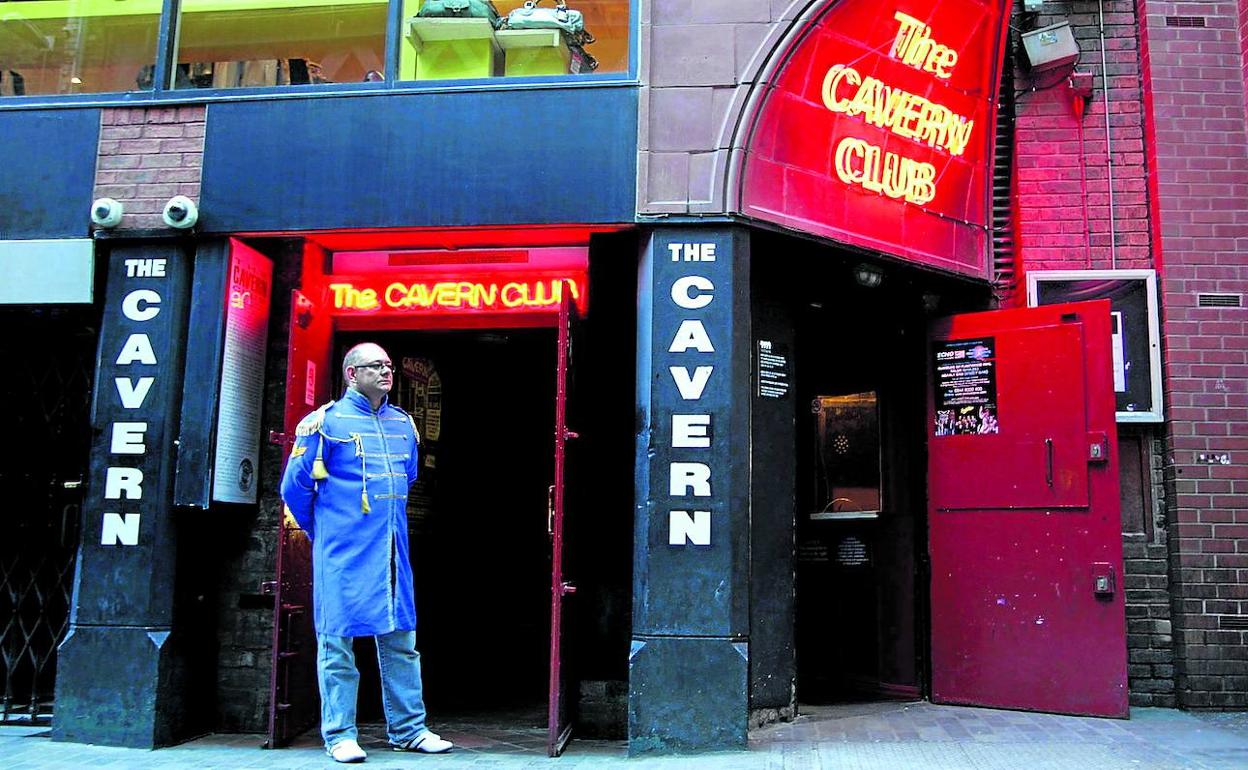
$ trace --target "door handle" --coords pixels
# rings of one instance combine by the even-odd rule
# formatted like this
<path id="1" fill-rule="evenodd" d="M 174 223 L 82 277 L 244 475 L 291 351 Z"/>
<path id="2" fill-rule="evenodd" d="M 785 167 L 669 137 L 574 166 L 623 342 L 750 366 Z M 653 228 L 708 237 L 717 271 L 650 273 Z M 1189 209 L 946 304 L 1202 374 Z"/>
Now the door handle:
<path id="1" fill-rule="evenodd" d="M 1053 450 L 1053 441 L 1050 437 L 1045 439 L 1046 451 L 1046 484 L 1051 488 L 1054 483 L 1054 470 L 1053 463 L 1054 459 Z"/>
<path id="2" fill-rule="evenodd" d="M 571 581 L 562 581 L 560 588 L 561 595 L 575 594 L 577 590 L 576 586 Z"/>
<path id="3" fill-rule="evenodd" d="M 548 535 L 553 535 L 554 498 L 554 494 L 555 488 L 553 484 L 548 486 L 547 515 L 547 527 Z"/>

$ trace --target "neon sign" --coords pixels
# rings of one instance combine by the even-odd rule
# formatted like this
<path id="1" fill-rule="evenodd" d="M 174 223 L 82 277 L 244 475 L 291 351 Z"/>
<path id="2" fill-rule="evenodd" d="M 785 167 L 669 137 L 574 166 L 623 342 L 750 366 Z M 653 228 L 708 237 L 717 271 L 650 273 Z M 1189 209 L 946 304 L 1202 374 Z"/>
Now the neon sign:
<path id="1" fill-rule="evenodd" d="M 587 306 L 587 277 L 584 273 L 555 275 L 509 272 L 495 275 L 419 276 L 402 276 L 382 275 L 350 278 L 332 277 L 328 283 L 329 301 L 335 314 L 362 314 L 405 315 L 461 313 L 557 313 L 565 291 L 583 314 Z"/>
<path id="2" fill-rule="evenodd" d="M 890 86 L 875 77 L 863 78 L 856 69 L 839 63 L 829 68 L 823 80 L 822 95 L 824 104 L 830 111 L 852 117 L 861 116 L 866 123 L 887 129 L 895 135 L 945 150 L 955 156 L 963 155 L 975 123 L 943 105 L 916 94 Z M 918 205 L 926 204 L 936 197 L 936 168 L 933 163 L 921 161 L 890 151 L 858 138 L 848 136 L 841 139 L 835 150 L 835 170 L 841 181 Z M 897 11 L 893 16 L 900 24 L 889 56 L 947 81 L 958 58 L 957 51 L 933 41 L 930 26 L 906 14 Z M 840 96 L 842 83 L 857 87 L 852 98 Z"/>
<path id="3" fill-rule="evenodd" d="M 931 37 L 931 28 L 920 20 L 899 11 L 893 16 L 900 24 L 890 55 L 908 65 L 934 74 L 939 78 L 947 80 L 951 75 L 951 69 L 957 63 L 958 55 L 953 49 L 935 42 Z"/>
<path id="4" fill-rule="evenodd" d="M 843 242 L 977 277 L 987 276 L 990 166 L 996 93 L 1008 20 L 1007 4 L 1000 0 L 840 0 L 817 16 L 790 50 L 754 114 L 745 143 L 740 209 L 743 214 Z"/>

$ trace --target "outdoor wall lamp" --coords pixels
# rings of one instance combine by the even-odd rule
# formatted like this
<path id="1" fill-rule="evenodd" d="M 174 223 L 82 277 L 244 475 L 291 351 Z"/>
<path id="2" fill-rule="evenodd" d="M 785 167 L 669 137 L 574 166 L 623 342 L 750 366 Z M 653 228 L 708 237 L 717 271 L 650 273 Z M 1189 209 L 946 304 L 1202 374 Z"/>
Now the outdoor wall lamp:
<path id="1" fill-rule="evenodd" d="M 881 285 L 884 275 L 883 271 L 876 267 L 867 263 L 861 263 L 853 269 L 854 277 L 857 283 L 865 288 L 874 289 Z"/>

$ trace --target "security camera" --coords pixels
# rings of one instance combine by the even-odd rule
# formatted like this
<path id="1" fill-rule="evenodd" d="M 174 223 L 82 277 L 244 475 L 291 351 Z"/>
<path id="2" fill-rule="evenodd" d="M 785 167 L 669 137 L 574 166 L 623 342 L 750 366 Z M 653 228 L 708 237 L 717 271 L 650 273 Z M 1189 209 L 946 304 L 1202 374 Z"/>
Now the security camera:
<path id="1" fill-rule="evenodd" d="M 96 225 L 103 228 L 112 228 L 120 223 L 124 212 L 122 203 L 112 198 L 103 197 L 94 201 L 91 210 L 91 221 Z"/>
<path id="2" fill-rule="evenodd" d="M 198 210 L 196 204 L 186 196 L 178 195 L 170 199 L 163 210 L 163 221 L 169 226 L 180 229 L 187 229 L 194 226 L 198 218 Z"/>

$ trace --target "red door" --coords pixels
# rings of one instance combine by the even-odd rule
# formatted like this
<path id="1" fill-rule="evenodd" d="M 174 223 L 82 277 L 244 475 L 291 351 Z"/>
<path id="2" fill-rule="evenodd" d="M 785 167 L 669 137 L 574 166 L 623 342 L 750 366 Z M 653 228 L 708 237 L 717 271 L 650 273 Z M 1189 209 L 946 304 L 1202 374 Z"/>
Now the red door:
<path id="1" fill-rule="evenodd" d="M 312 614 L 312 574 L 310 541 L 290 516 L 284 516 L 278 532 L 277 575 L 271 587 L 275 600 L 271 674 L 268 748 L 282 747 L 317 723 L 320 717 L 316 670 L 316 648 Z M 332 327 L 328 314 L 297 290 L 292 293 L 292 300 L 287 367 L 283 464 L 294 442 L 295 428 L 301 418 L 330 399 L 331 373 L 329 368 Z"/>
<path id="2" fill-rule="evenodd" d="M 1112 717 L 1127 717 L 1127 669 L 1109 303 L 1104 301 L 954 316 L 934 324 L 929 343 L 929 546 L 931 561 L 931 658 L 932 700 L 938 702 Z"/>
<path id="3" fill-rule="evenodd" d="M 571 736 L 572 727 L 567 708 L 567 682 L 563 665 L 564 633 L 564 597 L 575 592 L 575 587 L 564 579 L 563 566 L 564 534 L 566 449 L 568 440 L 577 438 L 577 434 L 568 429 L 567 418 L 568 374 L 571 356 L 571 324 L 573 311 L 569 299 L 570 292 L 564 291 L 559 312 L 557 344 L 556 401 L 554 441 L 554 480 L 550 490 L 548 509 L 548 529 L 552 543 L 551 613 L 550 667 L 548 713 L 548 753 L 552 758 L 561 754 Z"/>

